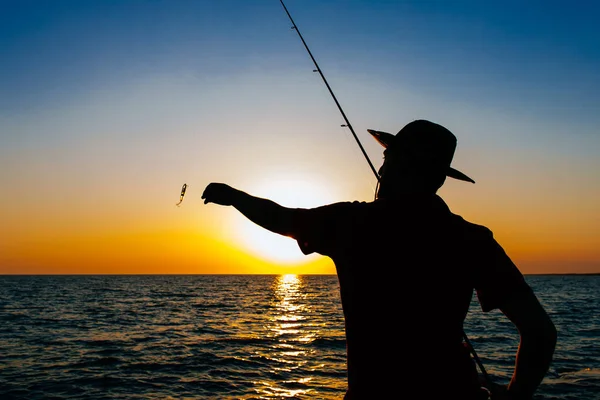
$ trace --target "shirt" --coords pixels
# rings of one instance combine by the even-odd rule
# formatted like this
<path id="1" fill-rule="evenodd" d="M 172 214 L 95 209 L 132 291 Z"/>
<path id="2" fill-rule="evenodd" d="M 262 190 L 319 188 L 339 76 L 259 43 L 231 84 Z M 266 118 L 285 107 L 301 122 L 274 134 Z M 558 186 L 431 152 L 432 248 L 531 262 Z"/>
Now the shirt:
<path id="1" fill-rule="evenodd" d="M 474 291 L 484 312 L 499 308 L 515 291 L 530 290 L 521 273 L 486 227 L 472 223 L 453 213 L 438 195 L 412 195 L 394 199 L 381 199 L 370 202 L 343 202 L 310 209 L 299 209 L 294 225 L 294 236 L 304 254 L 317 253 L 330 257 L 336 266 L 346 331 L 348 382 L 348 398 L 374 398 L 374 394 L 388 396 L 401 388 L 425 387 L 433 398 L 452 394 L 464 399 L 474 398 L 479 389 L 476 368 L 463 344 L 463 322 L 466 317 Z"/>

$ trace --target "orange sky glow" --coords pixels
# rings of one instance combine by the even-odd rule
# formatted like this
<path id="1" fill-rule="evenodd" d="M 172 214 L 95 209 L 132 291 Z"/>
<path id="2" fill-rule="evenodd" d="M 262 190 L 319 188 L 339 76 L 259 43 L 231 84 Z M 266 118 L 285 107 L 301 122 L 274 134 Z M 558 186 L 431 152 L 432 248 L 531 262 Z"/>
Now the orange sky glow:
<path id="1" fill-rule="evenodd" d="M 260 197 L 268 197 L 288 207 L 311 207 L 346 200 L 372 201 L 376 180 L 337 108 L 278 2 L 240 2 L 240 11 L 212 2 L 119 5 L 99 2 L 100 13 L 83 2 L 72 9 L 53 9 L 15 22 L 12 33 L 0 37 L 3 60 L 0 69 L 0 274 L 335 274 L 331 260 L 317 255 L 303 256 L 294 241 L 257 228 L 232 208 L 202 204 L 201 193 L 209 182 L 223 182 Z M 523 273 L 600 273 L 600 115 L 595 108 L 600 101 L 600 59 L 593 39 L 566 20 L 531 28 L 542 16 L 530 21 L 478 10 L 432 9 L 407 9 L 393 2 L 351 2 L 345 10 L 348 18 L 338 18 L 338 10 L 322 2 L 290 1 L 290 9 L 375 168 L 382 163 L 381 147 L 368 135 L 367 128 L 395 133 L 413 119 L 425 118 L 448 127 L 459 138 L 453 166 L 475 179 L 476 185 L 450 180 L 439 192 L 454 213 L 489 228 Z M 177 207 L 182 184 L 189 184 L 184 201 Z"/>

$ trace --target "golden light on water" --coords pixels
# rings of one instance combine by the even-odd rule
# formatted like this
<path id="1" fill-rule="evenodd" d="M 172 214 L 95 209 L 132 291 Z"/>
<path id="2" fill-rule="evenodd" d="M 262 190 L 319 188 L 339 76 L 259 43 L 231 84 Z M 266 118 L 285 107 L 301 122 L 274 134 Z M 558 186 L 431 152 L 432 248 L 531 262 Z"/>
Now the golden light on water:
<path id="1" fill-rule="evenodd" d="M 277 277 L 272 286 L 274 296 L 272 306 L 275 311 L 271 323 L 268 327 L 270 337 L 274 339 L 273 351 L 268 357 L 276 361 L 280 366 L 273 370 L 278 373 L 289 373 L 304 366 L 309 358 L 307 350 L 297 344 L 313 341 L 316 333 L 311 329 L 306 329 L 306 318 L 309 308 L 302 299 L 306 296 L 302 276 L 291 274 L 285 274 Z M 294 389 L 283 389 L 279 387 L 274 387 L 267 382 L 261 382 L 268 388 L 263 390 L 284 398 L 293 398 L 298 395 L 307 394 L 308 390 Z M 301 384 L 307 384 L 312 378 L 299 378 L 289 382 Z"/>
<path id="2" fill-rule="evenodd" d="M 302 335 L 302 331 L 298 329 L 305 318 L 302 312 L 307 311 L 305 306 L 300 304 L 299 299 L 305 296 L 302 290 L 303 282 L 300 276 L 292 274 L 278 276 L 274 289 L 276 302 L 275 307 L 277 311 L 274 323 L 271 329 L 275 336 L 280 336 L 285 335 L 291 338 L 286 340 L 295 342 L 302 341 L 308 341 L 312 339 L 313 335 Z"/>

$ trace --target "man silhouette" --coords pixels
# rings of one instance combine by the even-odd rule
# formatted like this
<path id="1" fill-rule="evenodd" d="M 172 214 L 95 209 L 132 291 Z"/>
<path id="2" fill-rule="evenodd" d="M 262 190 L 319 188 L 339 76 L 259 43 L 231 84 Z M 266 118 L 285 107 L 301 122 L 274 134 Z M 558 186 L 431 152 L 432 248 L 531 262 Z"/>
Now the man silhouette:
<path id="1" fill-rule="evenodd" d="M 344 399 L 445 399 L 477 400 L 483 397 L 475 365 L 464 342 L 463 326 L 474 291 L 484 313 L 497 308 L 514 324 L 520 335 L 514 373 L 508 386 L 489 384 L 494 399 L 531 399 L 548 370 L 556 343 L 556 328 L 521 273 L 486 227 L 474 224 L 453 213 L 436 193 L 448 177 L 475 183 L 472 179 L 450 166 L 456 147 L 456 137 L 444 126 L 425 120 L 416 120 L 403 127 L 396 135 L 374 130 L 368 130 L 384 148 L 385 160 L 379 172 L 379 183 L 375 200 L 370 202 L 341 202 L 308 209 L 284 207 L 270 200 L 252 196 L 222 183 L 209 183 L 202 196 L 204 202 L 234 207 L 253 222 L 273 232 L 296 239 L 303 254 L 318 253 L 332 258 L 337 272 L 346 331 L 348 388 Z"/>

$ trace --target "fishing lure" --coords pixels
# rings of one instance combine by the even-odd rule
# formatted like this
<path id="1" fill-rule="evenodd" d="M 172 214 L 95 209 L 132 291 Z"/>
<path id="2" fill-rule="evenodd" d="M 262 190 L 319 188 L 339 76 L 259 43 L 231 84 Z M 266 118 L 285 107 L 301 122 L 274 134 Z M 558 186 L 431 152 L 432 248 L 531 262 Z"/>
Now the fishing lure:
<path id="1" fill-rule="evenodd" d="M 187 184 L 184 183 L 182 187 L 180 196 L 180 200 L 176 205 L 176 206 L 180 207 L 179 206 L 182 202 L 184 198 L 187 187 Z"/>

